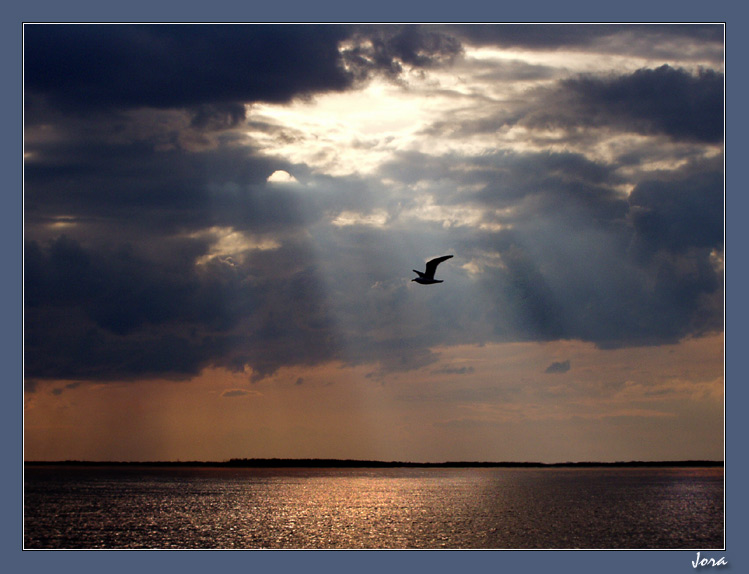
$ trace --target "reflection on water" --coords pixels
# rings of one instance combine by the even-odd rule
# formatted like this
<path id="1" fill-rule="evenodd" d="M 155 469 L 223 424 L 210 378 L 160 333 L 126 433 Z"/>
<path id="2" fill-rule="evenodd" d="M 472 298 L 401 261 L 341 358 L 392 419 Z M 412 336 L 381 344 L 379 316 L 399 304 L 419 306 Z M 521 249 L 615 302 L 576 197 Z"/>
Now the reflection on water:
<path id="1" fill-rule="evenodd" d="M 74 468 L 30 467 L 25 473 L 25 548 L 559 548 L 653 548 L 716 549 L 724 547 L 723 469 L 719 468 L 668 469 L 344 469 Z"/>

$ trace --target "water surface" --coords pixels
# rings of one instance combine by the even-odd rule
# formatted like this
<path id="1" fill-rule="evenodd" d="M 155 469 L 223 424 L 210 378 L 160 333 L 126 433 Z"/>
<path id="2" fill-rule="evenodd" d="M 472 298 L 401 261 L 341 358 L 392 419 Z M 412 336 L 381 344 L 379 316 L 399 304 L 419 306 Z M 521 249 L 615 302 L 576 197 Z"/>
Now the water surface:
<path id="1" fill-rule="evenodd" d="M 71 467 L 27 467 L 25 471 L 25 548 L 271 548 L 275 549 L 380 548 L 524 549 L 545 548 L 719 549 L 724 547 L 723 468 L 548 468 L 532 469 L 488 468 L 299 469 Z"/>

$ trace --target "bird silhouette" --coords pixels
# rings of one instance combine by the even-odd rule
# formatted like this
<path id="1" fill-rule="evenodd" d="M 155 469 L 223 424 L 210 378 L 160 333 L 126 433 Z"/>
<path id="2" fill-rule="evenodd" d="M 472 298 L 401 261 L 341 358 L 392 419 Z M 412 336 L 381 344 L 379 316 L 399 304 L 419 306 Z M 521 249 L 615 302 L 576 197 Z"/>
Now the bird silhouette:
<path id="1" fill-rule="evenodd" d="M 411 280 L 424 285 L 430 284 L 441 283 L 444 281 L 434 279 L 437 266 L 442 262 L 454 256 L 452 255 L 448 255 L 444 256 L 438 257 L 427 262 L 425 272 L 421 272 L 416 270 L 412 270 L 419 276 Z"/>

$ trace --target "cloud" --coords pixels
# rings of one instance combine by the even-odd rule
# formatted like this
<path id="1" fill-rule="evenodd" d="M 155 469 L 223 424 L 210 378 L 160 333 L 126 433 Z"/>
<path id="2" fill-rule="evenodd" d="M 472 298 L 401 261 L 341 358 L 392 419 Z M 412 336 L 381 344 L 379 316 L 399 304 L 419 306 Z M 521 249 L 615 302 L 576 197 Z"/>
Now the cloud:
<path id="1" fill-rule="evenodd" d="M 683 253 L 693 249 L 720 249 L 723 241 L 723 175 L 719 172 L 705 172 L 697 174 L 690 174 L 684 178 L 674 178 L 667 180 L 647 180 L 638 184 L 629 196 L 630 210 L 630 219 L 637 233 L 638 247 L 644 252 L 654 253 L 664 249 L 678 253 Z"/>
<path id="2" fill-rule="evenodd" d="M 474 373 L 474 369 L 472 366 L 452 367 L 447 366 L 443 368 L 432 371 L 436 374 L 454 374 L 461 375 L 470 374 Z"/>
<path id="3" fill-rule="evenodd" d="M 529 49 L 592 48 L 603 50 L 619 37 L 629 38 L 632 33 L 646 48 L 623 44 L 622 48 L 647 54 L 665 50 L 661 45 L 672 47 L 675 41 L 680 39 L 698 45 L 722 46 L 723 38 L 723 27 L 719 25 L 708 26 L 694 25 L 600 25 L 568 26 L 552 24 L 541 25 L 535 24 L 509 24 L 492 26 L 468 25 L 451 25 L 446 28 L 467 42 L 481 46 L 519 47 Z"/>
<path id="4" fill-rule="evenodd" d="M 480 220 L 487 230 L 478 234 L 474 226 L 458 229 L 451 227 L 452 240 L 459 246 L 463 260 L 470 260 L 475 277 L 489 301 L 486 316 L 493 323 L 494 337 L 540 339 L 573 338 L 594 342 L 601 347 L 674 341 L 688 334 L 714 330 L 720 321 L 716 304 L 722 293 L 722 272 L 714 260 L 722 251 L 722 175 L 708 164 L 690 165 L 659 174 L 644 174 L 629 197 L 619 189 L 623 180 L 619 166 L 571 153 L 500 153 L 474 157 L 451 154 L 438 157 L 403 158 L 384 167 L 389 178 L 399 178 L 409 185 L 428 185 L 438 181 L 446 191 L 440 200 L 454 209 L 468 202 L 484 214 Z M 455 193 L 452 189 L 469 186 L 474 190 Z"/>
<path id="5" fill-rule="evenodd" d="M 500 29 L 437 27 L 235 26 L 32 26 L 26 28 L 25 319 L 26 373 L 31 379 L 124 380 L 147 376 L 187 378 L 210 366 L 251 373 L 255 382 L 285 366 L 337 361 L 350 365 L 368 364 L 375 378 L 425 368 L 437 360 L 436 346 L 504 341 L 579 339 L 607 348 L 677 340 L 722 328 L 722 158 L 714 152 L 721 133 L 715 117 L 722 104 L 722 75 L 716 71 L 688 72 L 674 65 L 611 75 L 573 75 L 551 64 L 469 62 L 466 45 L 595 46 L 640 32 L 629 27 Z M 388 135 L 385 159 L 369 173 L 334 177 L 314 164 L 271 153 L 247 131 L 294 139 L 301 131 L 277 118 L 247 118 L 246 108 L 259 101 L 283 103 L 332 91 L 354 95 L 374 73 L 398 80 L 380 88 L 405 96 L 445 94 L 463 106 L 419 124 L 402 141 Z M 442 285 L 422 289 L 409 282 L 412 270 L 429 255 L 456 254 Z M 699 42 L 699 29 L 657 30 L 659 40 Z M 500 77 L 523 88 L 503 96 L 482 89 Z M 445 367 L 442 374 L 469 374 L 472 367 Z M 310 154 L 329 152 L 306 135 Z M 706 112 L 701 117 L 680 117 L 698 108 Z M 560 128 L 549 144 L 549 126 Z M 408 81 L 426 77 L 416 90 Z M 450 88 L 447 77 L 465 79 Z M 319 128 L 347 131 L 338 124 Z"/>
<path id="6" fill-rule="evenodd" d="M 168 265 L 127 249 L 107 253 L 84 247 L 75 240 L 63 237 L 43 245 L 32 241 L 26 244 L 26 370 L 41 377 L 123 379 L 149 375 L 191 376 L 211 364 L 241 371 L 249 363 L 258 376 L 272 372 L 281 364 L 332 358 L 327 317 L 315 287 L 315 278 L 303 267 L 281 280 L 279 271 L 270 272 L 267 278 L 256 277 L 264 262 L 284 267 L 288 248 L 279 249 L 271 260 L 260 251 L 256 260 L 250 258 L 245 266 L 230 266 L 214 260 L 200 268 L 181 260 Z"/>
<path id="7" fill-rule="evenodd" d="M 80 381 L 66 384 L 62 387 L 58 387 L 54 388 L 51 392 L 53 396 L 58 396 L 62 395 L 64 391 L 75 389 L 81 385 Z"/>
<path id="8" fill-rule="evenodd" d="M 723 91 L 724 77 L 720 67 L 688 70 L 663 64 L 652 68 L 641 68 L 626 74 L 603 71 L 589 72 L 582 74 L 563 74 L 559 68 L 536 65 L 529 71 L 526 64 L 516 64 L 514 72 L 506 62 L 488 64 L 480 61 L 464 68 L 466 75 L 473 68 L 477 68 L 472 75 L 474 91 L 489 91 L 499 82 L 526 86 L 521 96 L 498 101 L 477 99 L 474 105 L 467 107 L 465 103 L 466 95 L 458 91 L 453 96 L 464 104 L 448 110 L 423 130 L 423 134 L 450 140 L 453 149 L 466 140 L 477 142 L 492 136 L 522 135 L 525 147 L 539 150 L 564 149 L 570 152 L 589 151 L 608 139 L 618 137 L 617 147 L 621 150 L 625 140 L 622 135 L 660 136 L 660 147 L 651 146 L 650 154 L 666 155 L 663 146 L 667 140 L 674 144 L 719 144 L 723 137 Z M 641 153 L 647 148 L 640 137 L 632 147 Z M 523 78 L 523 69 L 529 77 Z"/>
<path id="9" fill-rule="evenodd" d="M 570 362 L 571 361 L 567 360 L 562 362 L 553 362 L 550 366 L 546 368 L 545 373 L 558 374 L 565 373 L 570 370 Z"/>
<path id="10" fill-rule="evenodd" d="M 485 170 L 485 189 L 459 198 L 490 215 L 497 208 L 509 210 L 498 222 L 508 226 L 496 232 L 478 231 L 472 223 L 450 228 L 449 236 L 460 262 L 476 261 L 478 272 L 472 280 L 482 297 L 453 297 L 471 285 L 460 266 L 445 270 L 448 289 L 414 291 L 403 276 L 446 234 L 443 225 L 420 225 L 419 236 L 408 237 L 413 224 L 396 216 L 382 227 L 325 225 L 319 200 L 327 195 L 333 206 L 337 191 L 320 189 L 314 219 L 315 247 L 291 230 L 302 227 L 285 213 L 277 220 L 248 217 L 246 228 L 278 234 L 276 249 L 247 251 L 242 259 L 209 258 L 212 235 L 172 237 L 168 226 L 150 232 L 149 240 L 115 248 L 67 237 L 26 242 L 27 369 L 30 376 L 123 378 L 163 373 L 187 377 L 212 364 L 239 370 L 250 364 L 256 381 L 285 364 L 309 364 L 337 359 L 351 364 L 380 363 L 379 375 L 424 367 L 436 359 L 428 349 L 434 345 L 515 340 L 582 339 L 606 347 L 667 341 L 720 328 L 721 273 L 712 255 L 722 250 L 721 175 L 643 181 L 627 199 L 613 191 L 608 182 L 616 182 L 610 170 L 573 156 L 529 155 L 442 159 L 442 164 L 457 182 L 463 177 L 463 167 L 478 166 Z M 270 215 L 285 199 L 259 193 Z M 492 160 L 513 178 L 499 184 L 493 176 Z M 288 195 L 289 206 L 304 209 L 304 198 Z M 227 210 L 226 224 L 241 221 Z M 458 197 L 440 197 L 448 205 Z M 359 265 L 365 253 L 369 264 Z"/>
<path id="11" fill-rule="evenodd" d="M 191 121 L 191 126 L 201 129 L 219 129 L 235 127 L 239 125 L 245 120 L 246 114 L 246 109 L 244 105 L 239 103 L 212 103 L 210 104 L 204 104 L 194 108 L 193 115 Z"/>
<path id="12" fill-rule="evenodd" d="M 157 326 L 179 320 L 207 320 L 211 327 L 221 330 L 231 327 L 239 309 L 226 306 L 221 301 L 239 303 L 237 277 L 225 270 L 222 277 L 217 274 L 206 276 L 193 267 L 188 267 L 185 261 L 173 261 L 170 266 L 146 260 L 134 250 L 123 247 L 110 253 L 87 250 L 74 240 L 62 236 L 43 247 L 34 241 L 26 245 L 27 293 L 27 304 L 31 309 L 47 306 L 85 310 L 87 317 L 99 327 L 118 335 L 126 335 L 146 325 Z"/>
<path id="13" fill-rule="evenodd" d="M 33 25 L 24 26 L 25 88 L 27 111 L 30 117 L 54 107 L 75 114 L 142 108 L 181 108 L 193 110 L 193 125 L 200 127 L 216 123 L 234 125 L 244 117 L 244 104 L 251 102 L 288 102 L 293 99 L 331 91 L 342 91 L 378 72 L 397 79 L 405 66 L 428 67 L 448 60 L 461 52 L 461 44 L 455 37 L 422 27 L 407 26 L 283 25 Z"/>
<path id="14" fill-rule="evenodd" d="M 252 395 L 257 395 L 261 394 L 255 391 L 250 391 L 242 389 L 230 389 L 222 392 L 220 397 L 227 398 L 235 398 L 247 396 Z"/>
<path id="15" fill-rule="evenodd" d="M 478 157 L 442 156 L 443 181 L 462 183 L 467 178 L 483 187 L 472 193 L 436 195 L 436 200 L 448 207 L 472 206 L 482 217 L 446 228 L 439 222 L 420 222 L 414 235 L 414 220 L 403 218 L 406 196 L 395 212 L 392 195 L 369 193 L 345 194 L 346 183 L 315 186 L 313 196 L 281 190 L 271 193 L 262 187 L 204 189 L 216 207 L 207 212 L 181 211 L 177 201 L 169 211 L 157 203 L 144 203 L 140 211 L 145 218 L 164 218 L 164 224 L 141 230 L 140 222 L 117 218 L 128 241 L 114 248 L 108 244 L 115 235 L 60 236 L 26 242 L 27 368 L 30 376 L 127 378 L 151 374 L 192 375 L 212 364 L 240 371 L 251 365 L 256 381 L 284 365 L 340 360 L 350 364 L 379 363 L 379 374 L 422 368 L 436 359 L 428 348 L 441 344 L 480 343 L 485 341 L 579 339 L 607 347 L 668 341 L 720 327 L 721 270 L 715 266 L 714 253 L 722 250 L 721 174 L 642 181 L 628 198 L 615 191 L 614 169 L 571 154 L 500 154 Z M 474 262 L 478 271 L 470 282 L 460 265 L 445 271 L 448 289 L 414 291 L 403 276 L 447 237 L 457 252 L 458 263 Z M 178 234 L 171 220 L 199 231 L 212 222 L 266 235 L 274 250 L 246 250 L 241 257 L 216 252 L 220 237 L 207 233 Z M 381 227 L 362 225 L 335 226 L 325 216 L 332 208 L 376 206 L 388 213 Z M 88 216 L 120 212 L 119 200 L 113 205 L 87 203 Z M 429 170 L 414 179 L 405 162 L 386 168 L 391 179 L 401 170 L 415 181 L 428 181 Z M 482 297 L 454 297 L 473 284 Z M 476 229 L 482 222 L 499 225 L 497 232 Z M 313 230 L 313 243 L 302 231 Z M 59 212 L 71 212 L 61 202 Z"/>
<path id="16" fill-rule="evenodd" d="M 271 183 L 296 183 L 297 181 L 292 175 L 287 172 L 283 170 L 275 170 L 266 180 Z"/>
<path id="17" fill-rule="evenodd" d="M 663 65 L 655 69 L 640 69 L 629 75 L 606 77 L 589 75 L 566 80 L 561 84 L 570 97 L 563 105 L 572 106 L 575 116 L 562 112 L 560 117 L 566 119 L 570 124 L 609 125 L 643 134 L 661 133 L 678 140 L 682 139 L 714 143 L 723 141 L 723 74 L 709 69 L 692 74 L 685 70 Z M 543 112 L 534 122 L 560 123 L 547 112 Z M 553 114 L 560 109 L 555 107 Z"/>
<path id="18" fill-rule="evenodd" d="M 339 64 L 338 44 L 347 34 L 346 28 L 335 26 L 288 26 L 266 25 L 248 26 L 134 25 L 90 26 L 64 25 L 30 25 L 25 27 L 25 82 L 27 93 L 31 98 L 42 97 L 71 111 L 144 107 L 164 108 L 230 104 L 236 102 L 263 101 L 287 101 L 294 97 L 321 91 L 346 89 L 352 80 Z"/>
<path id="19" fill-rule="evenodd" d="M 373 72 L 383 73 L 387 76 L 397 79 L 404 70 L 404 66 L 431 67 L 447 63 L 462 53 L 462 46 L 458 39 L 434 27 L 418 27 L 403 25 L 393 26 L 357 26 L 351 40 L 353 44 L 343 50 L 343 56 L 348 66 L 357 71 L 358 77 L 366 77 Z"/>

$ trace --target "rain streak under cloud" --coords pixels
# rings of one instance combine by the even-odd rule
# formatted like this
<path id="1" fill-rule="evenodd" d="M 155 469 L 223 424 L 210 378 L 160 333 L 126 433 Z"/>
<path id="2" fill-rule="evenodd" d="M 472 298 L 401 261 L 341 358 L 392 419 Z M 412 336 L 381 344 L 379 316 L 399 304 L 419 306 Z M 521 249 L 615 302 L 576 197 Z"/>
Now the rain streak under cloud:
<path id="1" fill-rule="evenodd" d="M 27 449 L 38 458 L 210 458 L 264 456 L 437 459 L 716 458 L 722 456 L 723 201 L 723 27 L 714 25 L 544 26 L 274 26 L 110 26 L 26 25 L 25 35 L 25 367 L 27 394 Z M 114 399 L 160 437 L 159 445 L 115 447 L 114 434 L 79 452 L 51 435 L 76 408 L 93 407 L 99 428 L 116 426 L 107 410 Z M 222 419 L 200 449 L 179 442 L 180 424 Z M 409 280 L 427 259 L 449 253 L 455 257 L 440 266 L 441 285 L 419 286 Z M 697 426 L 697 444 L 678 443 L 695 412 L 709 413 Z M 558 434 L 569 436 L 599 435 L 563 449 Z"/>

